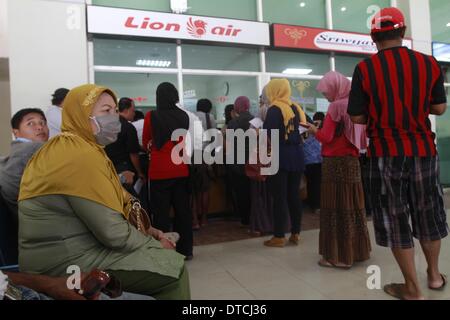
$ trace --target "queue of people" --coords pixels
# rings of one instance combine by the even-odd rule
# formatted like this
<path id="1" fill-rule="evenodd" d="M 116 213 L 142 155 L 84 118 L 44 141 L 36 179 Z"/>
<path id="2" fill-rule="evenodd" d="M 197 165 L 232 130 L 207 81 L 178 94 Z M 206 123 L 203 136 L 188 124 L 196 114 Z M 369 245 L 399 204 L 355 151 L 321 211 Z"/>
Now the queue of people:
<path id="1" fill-rule="evenodd" d="M 293 101 L 290 83 L 287 79 L 272 79 L 261 92 L 259 113 L 255 116 L 250 112 L 251 100 L 243 95 L 225 108 L 226 123 L 222 130 L 224 136 L 251 131 L 259 140 L 261 131 L 277 132 L 276 149 L 279 167 L 274 174 L 256 179 L 246 171 L 254 150 L 249 140 L 240 145 L 235 134 L 233 143 L 215 151 L 227 159 L 225 170 L 226 196 L 243 225 L 256 234 L 273 235 L 263 245 L 277 248 L 300 245 L 304 206 L 299 194 L 302 179 L 307 179 L 309 207 L 320 216 L 320 232 L 318 242 L 319 266 L 329 268 L 351 269 L 356 263 L 371 259 L 371 247 L 366 215 L 370 213 L 373 218 L 377 245 L 391 248 L 405 279 L 405 284 L 389 284 L 384 288 L 386 293 L 400 299 L 423 299 L 414 262 L 414 238 L 418 238 L 427 261 L 428 287 L 433 290 L 442 290 L 448 282 L 438 265 L 441 240 L 449 234 L 439 177 L 437 151 L 428 115 L 442 115 L 446 109 L 446 97 L 442 73 L 435 59 L 401 46 L 406 27 L 402 13 L 397 9 L 389 8 L 373 18 L 372 37 L 380 52 L 357 65 L 352 82 L 335 70 L 325 74 L 316 88 L 330 103 L 327 114 L 318 113 L 311 119 L 300 105 Z M 212 168 L 205 162 L 191 164 L 184 159 L 194 159 L 197 152 L 204 153 L 207 145 L 221 134 L 212 113 L 212 101 L 199 99 L 196 113 L 187 112 L 179 103 L 179 93 L 172 83 L 161 83 L 156 89 L 156 110 L 137 118 L 134 103 L 129 97 L 118 100 L 112 89 L 92 84 L 56 90 L 47 116 L 39 109 L 22 109 L 12 117 L 11 126 L 15 137 L 10 155 L 0 160 L 0 192 L 11 213 L 11 229 L 16 233 L 19 265 L 22 275 L 7 274 L 15 281 L 32 286 L 44 278 L 32 282 L 32 274 L 61 280 L 70 265 L 79 266 L 84 273 L 101 268 L 121 282 L 124 291 L 158 299 L 190 299 L 189 280 L 185 261 L 193 259 L 194 230 L 207 226 Z M 195 121 L 203 133 L 200 145 L 177 154 L 173 151 L 186 144 Z M 135 213 L 146 215 L 137 199 L 147 203 L 150 221 L 143 231 L 142 222 L 134 223 Z M 187 132 L 174 141 L 173 134 L 181 129 Z M 174 241 L 167 234 L 172 231 L 180 236 Z M 53 298 L 70 296 L 57 293 Z"/>

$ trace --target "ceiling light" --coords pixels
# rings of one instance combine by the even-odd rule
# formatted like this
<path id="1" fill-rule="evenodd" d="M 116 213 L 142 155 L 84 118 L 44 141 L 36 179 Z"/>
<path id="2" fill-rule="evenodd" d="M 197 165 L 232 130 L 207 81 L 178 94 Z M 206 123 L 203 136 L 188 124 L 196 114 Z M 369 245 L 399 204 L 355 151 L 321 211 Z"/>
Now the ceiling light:
<path id="1" fill-rule="evenodd" d="M 305 2 L 301 2 L 300 5 L 300 7 L 304 8 L 306 5 L 306 3 Z"/>
<path id="2" fill-rule="evenodd" d="M 283 71 L 283 74 L 287 74 L 302 75 L 309 75 L 314 70 L 310 69 L 302 69 L 292 68 L 288 68 Z"/>
<path id="3" fill-rule="evenodd" d="M 449 24 L 448 22 L 446 26 L 449 27 L 450 27 L 450 21 Z"/>
<path id="4" fill-rule="evenodd" d="M 170 3 L 171 9 L 173 13 L 180 14 L 185 13 L 188 9 L 188 7 L 187 0 L 171 0 Z"/>
<path id="5" fill-rule="evenodd" d="M 346 7 L 342 7 L 341 10 L 343 12 L 344 12 L 348 9 Z"/>
<path id="6" fill-rule="evenodd" d="M 138 66 L 151 67 L 162 67 L 167 68 L 170 66 L 172 62 L 171 61 L 163 60 L 150 60 L 140 59 L 136 61 L 136 65 Z"/>

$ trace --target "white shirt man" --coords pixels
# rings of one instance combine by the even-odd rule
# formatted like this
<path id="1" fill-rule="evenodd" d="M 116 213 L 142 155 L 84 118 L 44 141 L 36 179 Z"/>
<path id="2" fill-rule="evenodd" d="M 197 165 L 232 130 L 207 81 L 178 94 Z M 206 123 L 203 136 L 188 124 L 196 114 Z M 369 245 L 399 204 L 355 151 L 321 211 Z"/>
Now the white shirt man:
<path id="1" fill-rule="evenodd" d="M 132 122 L 132 123 L 136 129 L 140 146 L 143 146 L 142 138 L 143 134 L 144 123 L 144 119 L 139 119 L 139 120 Z"/>
<path id="2" fill-rule="evenodd" d="M 62 105 L 63 101 L 69 90 L 64 88 L 59 88 L 61 89 L 57 89 L 53 95 L 52 103 L 53 105 L 49 107 L 45 115 L 47 119 L 47 124 L 49 128 L 49 137 L 51 138 L 57 135 L 61 132 L 62 112 Z"/>

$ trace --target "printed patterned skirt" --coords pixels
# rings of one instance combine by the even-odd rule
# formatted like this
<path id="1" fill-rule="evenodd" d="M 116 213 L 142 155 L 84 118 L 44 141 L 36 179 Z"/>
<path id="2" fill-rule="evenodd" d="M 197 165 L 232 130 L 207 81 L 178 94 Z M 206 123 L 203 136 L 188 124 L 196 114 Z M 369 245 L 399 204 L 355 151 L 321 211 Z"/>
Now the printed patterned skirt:
<path id="1" fill-rule="evenodd" d="M 357 157 L 328 157 L 323 159 L 322 169 L 320 227 L 319 253 L 328 261 L 332 263 L 342 263 L 346 265 L 353 265 L 353 262 L 364 261 L 370 258 L 371 247 L 366 218 L 364 198 L 364 192 L 362 183 L 360 165 Z"/>

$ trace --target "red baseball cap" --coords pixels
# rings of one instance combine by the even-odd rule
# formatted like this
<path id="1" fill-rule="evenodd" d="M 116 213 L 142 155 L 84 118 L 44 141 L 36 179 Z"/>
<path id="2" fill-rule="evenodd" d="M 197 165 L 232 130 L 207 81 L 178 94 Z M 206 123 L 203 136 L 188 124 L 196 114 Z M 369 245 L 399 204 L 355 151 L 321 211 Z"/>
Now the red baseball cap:
<path id="1" fill-rule="evenodd" d="M 384 8 L 379 11 L 372 20 L 371 33 L 376 33 L 389 31 L 394 30 L 405 27 L 405 19 L 403 13 L 398 9 L 394 7 L 390 7 L 388 8 Z M 394 25 L 382 27 L 382 23 L 386 22 L 390 22 Z"/>

